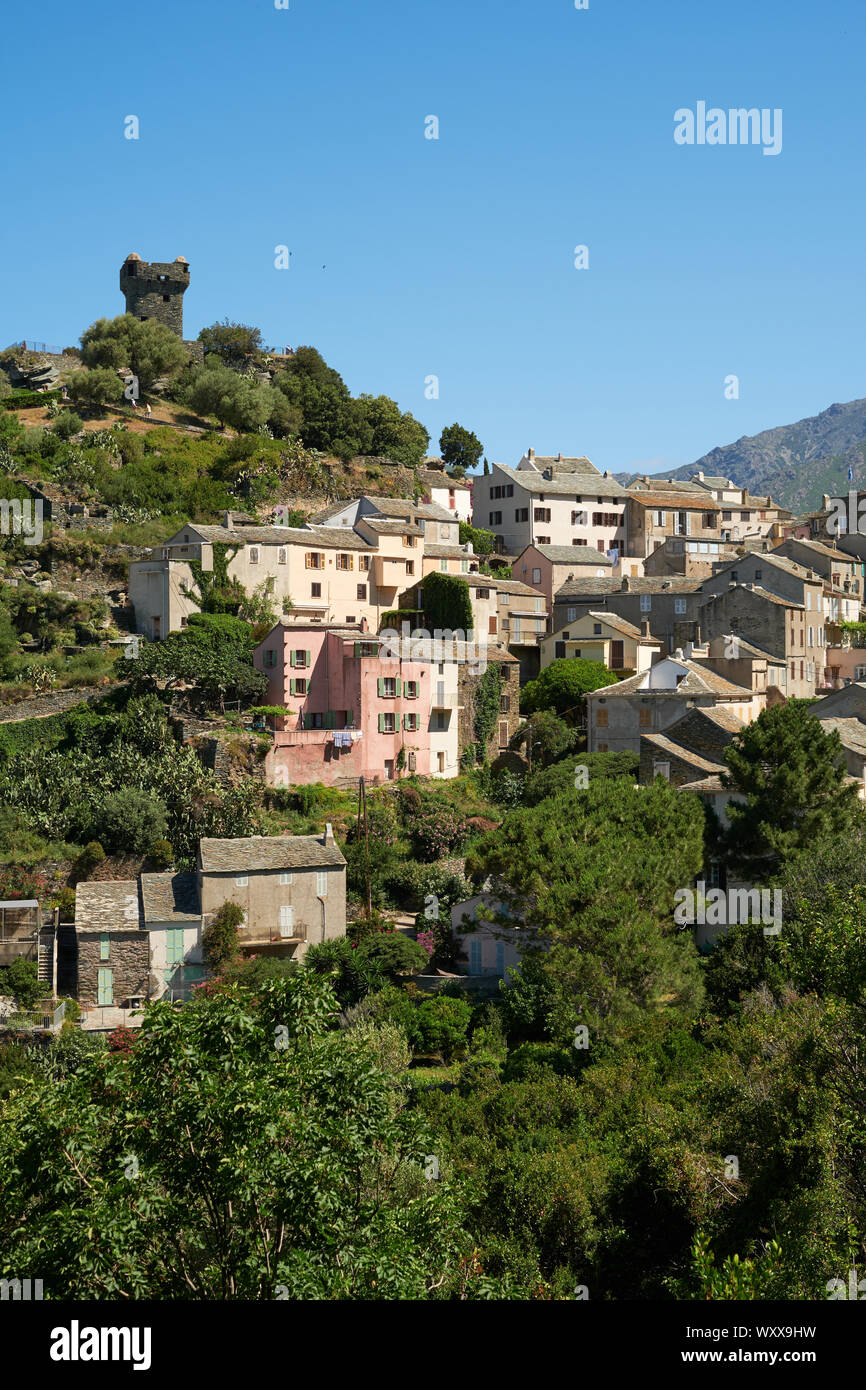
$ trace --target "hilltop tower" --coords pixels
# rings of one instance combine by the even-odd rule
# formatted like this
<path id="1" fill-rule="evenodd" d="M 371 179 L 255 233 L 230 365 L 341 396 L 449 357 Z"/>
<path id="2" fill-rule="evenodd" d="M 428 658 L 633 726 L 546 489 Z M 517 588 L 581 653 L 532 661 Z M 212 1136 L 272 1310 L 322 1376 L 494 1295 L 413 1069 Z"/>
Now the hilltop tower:
<path id="1" fill-rule="evenodd" d="M 183 295 L 190 282 L 189 264 L 183 256 L 170 263 L 144 263 L 136 253 L 130 253 L 120 268 L 120 288 L 126 299 L 126 312 L 141 320 L 154 319 L 169 328 L 183 340 Z"/>

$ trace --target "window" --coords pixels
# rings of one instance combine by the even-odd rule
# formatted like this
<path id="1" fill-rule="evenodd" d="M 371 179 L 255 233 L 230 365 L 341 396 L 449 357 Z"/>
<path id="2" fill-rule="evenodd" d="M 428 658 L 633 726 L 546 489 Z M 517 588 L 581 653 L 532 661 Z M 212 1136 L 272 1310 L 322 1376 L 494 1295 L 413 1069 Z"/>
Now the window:
<path id="1" fill-rule="evenodd" d="M 436 712 L 436 731 L 441 732 L 446 730 L 448 726 L 447 720 L 448 718 L 447 713 L 440 710 Z"/>
<path id="2" fill-rule="evenodd" d="M 507 714 L 510 712 L 510 698 L 507 694 L 500 697 L 500 713 Z"/>
<path id="3" fill-rule="evenodd" d="M 685 598 L 675 598 L 674 603 L 674 608 L 675 614 L 682 615 L 686 614 L 686 602 Z"/>
<path id="4" fill-rule="evenodd" d="M 598 708 L 596 712 L 596 718 L 595 722 L 597 728 L 608 728 L 608 710 L 605 708 Z"/>
<path id="5" fill-rule="evenodd" d="M 294 668 L 305 668 L 311 666 L 311 652 L 303 649 L 292 649 L 290 656 L 290 665 Z"/>
<path id="6" fill-rule="evenodd" d="M 603 512 L 593 512 L 593 526 L 599 526 L 616 527 L 620 525 L 622 518 L 620 514 Z"/>
<path id="7" fill-rule="evenodd" d="M 642 594 L 640 597 L 640 612 L 647 612 L 651 611 L 651 594 Z"/>
<path id="8" fill-rule="evenodd" d="M 549 536 L 542 536 L 540 535 L 536 537 L 536 543 L 539 545 L 548 545 L 552 542 Z"/>
<path id="9" fill-rule="evenodd" d="M 541 572 L 540 568 L 533 568 L 532 573 L 532 583 L 536 584 L 541 582 Z"/>
<path id="10" fill-rule="evenodd" d="M 469 563 L 468 559 L 461 559 L 460 564 L 460 569 L 461 573 L 469 573 Z"/>
<path id="11" fill-rule="evenodd" d="M 513 484 L 509 484 L 505 486 L 503 495 L 506 497 L 513 497 L 514 493 L 514 488 Z"/>
<path id="12" fill-rule="evenodd" d="M 408 757 L 408 769 L 410 773 L 416 771 L 417 763 L 416 753 L 410 750 Z"/>
<path id="13" fill-rule="evenodd" d="M 305 557 L 306 568 L 319 569 L 324 569 L 325 555 L 319 552 L 306 552 Z"/>
<path id="14" fill-rule="evenodd" d="M 235 885 L 239 887 L 244 887 L 248 886 L 249 878 L 248 880 L 248 875 L 237 875 L 235 879 Z"/>
<path id="15" fill-rule="evenodd" d="M 109 933 L 100 933 L 100 960 L 108 960 L 110 957 L 110 937 Z"/>
<path id="16" fill-rule="evenodd" d="M 162 299 L 164 303 L 168 303 L 171 297 L 167 294 L 163 294 Z"/>
<path id="17" fill-rule="evenodd" d="M 654 512 L 655 524 L 661 527 L 664 527 L 666 523 L 666 512 L 663 510 L 657 510 Z"/>
<path id="18" fill-rule="evenodd" d="M 311 585 L 311 598 L 321 598 L 321 583 L 313 582 Z"/>
<path id="19" fill-rule="evenodd" d="M 498 732 L 498 739 L 500 750 L 508 747 L 508 721 L 499 721 Z"/>
<path id="20" fill-rule="evenodd" d="M 537 507 L 533 509 L 533 518 L 535 522 L 550 523 L 551 519 L 551 509 Z"/>
<path id="21" fill-rule="evenodd" d="M 643 728 L 647 728 L 651 727 L 651 709 L 642 707 L 639 711 L 639 727 Z"/>
<path id="22" fill-rule="evenodd" d="M 259 564 L 259 551 L 258 547 L 251 547 L 249 553 L 250 564 Z"/>
<path id="23" fill-rule="evenodd" d="M 343 571 L 353 570 L 354 566 L 354 557 L 350 554 L 339 553 L 337 556 L 337 569 Z"/>
<path id="24" fill-rule="evenodd" d="M 407 577 L 414 575 L 415 569 L 415 562 L 412 560 L 406 560 L 405 564 Z"/>
<path id="25" fill-rule="evenodd" d="M 600 635 L 602 631 L 602 627 L 601 623 L 593 623 L 593 635 Z"/>
<path id="26" fill-rule="evenodd" d="M 327 896 L 328 882 L 328 876 L 327 871 L 318 870 L 317 875 L 317 896 L 322 897 Z"/>
<path id="27" fill-rule="evenodd" d="M 405 698 L 418 698 L 419 690 L 419 682 L 416 680 L 407 680 L 405 683 Z"/>
<path id="28" fill-rule="evenodd" d="M 366 584 L 358 584 L 356 587 L 356 599 L 359 601 L 366 601 L 368 592 Z"/>
<path id="29" fill-rule="evenodd" d="M 285 547 L 280 547 L 278 550 L 278 564 L 285 565 L 287 562 L 287 551 Z"/>
<path id="30" fill-rule="evenodd" d="M 293 881 L 293 873 L 290 871 L 281 871 L 279 880 L 280 886 L 290 886 Z"/>
<path id="31" fill-rule="evenodd" d="M 414 732 L 418 730 L 418 717 L 417 713 L 413 712 L 404 714 L 403 721 L 404 730 Z"/>
<path id="32" fill-rule="evenodd" d="M 166 934 L 166 966 L 175 967 L 182 965 L 184 956 L 184 931 L 182 927 L 168 928 Z"/>
<path id="33" fill-rule="evenodd" d="M 409 535 L 403 534 L 403 545 L 409 547 L 415 547 L 417 542 L 417 537 L 413 535 Z"/>
<path id="34" fill-rule="evenodd" d="M 482 966 L 481 963 L 481 942 L 476 936 L 470 937 L 469 948 L 469 969 L 471 975 L 480 975 Z"/>
<path id="35" fill-rule="evenodd" d="M 440 573 L 448 573 L 448 560 L 445 558 L 440 558 Z"/>
<path id="36" fill-rule="evenodd" d="M 277 663 L 277 651 L 272 649 L 265 649 L 263 661 L 265 669 L 272 669 L 276 667 Z"/>
<path id="37" fill-rule="evenodd" d="M 809 647 L 814 646 L 813 635 L 814 630 L 812 626 L 809 626 L 808 631 L 808 643 Z"/>
<path id="38" fill-rule="evenodd" d="M 398 683 L 396 678 L 392 677 L 380 677 L 378 680 L 378 694 L 380 698 L 395 698 L 400 692 L 397 688 Z"/>
<path id="39" fill-rule="evenodd" d="M 669 761 L 653 761 L 653 777 L 660 776 L 669 781 L 670 779 L 670 770 L 671 766 Z"/>
<path id="40" fill-rule="evenodd" d="M 379 732 L 386 733 L 395 733 L 395 715 L 391 712 L 379 714 L 378 723 Z"/>
<path id="41" fill-rule="evenodd" d="M 306 678 L 296 678 L 290 680 L 289 684 L 290 688 L 290 695 L 305 696 L 308 694 L 308 682 Z"/>
<path id="42" fill-rule="evenodd" d="M 489 525 L 494 526 L 502 525 L 502 511 L 499 511 L 489 513 Z"/>
<path id="43" fill-rule="evenodd" d="M 527 522 L 529 518 L 529 509 L 525 507 L 521 508 L 515 509 L 515 522 Z"/>
<path id="44" fill-rule="evenodd" d="M 586 512 L 579 510 L 573 510 L 571 514 L 571 525 L 586 525 Z"/>
<path id="45" fill-rule="evenodd" d="M 368 572 L 370 568 L 370 561 L 371 557 L 367 555 L 361 555 L 359 558 L 359 569 L 363 572 Z"/>
<path id="46" fill-rule="evenodd" d="M 566 656 L 566 646 L 565 641 L 555 641 L 555 659 L 564 659 Z"/>
<path id="47" fill-rule="evenodd" d="M 576 607 L 569 607 L 567 610 L 567 622 L 575 622 L 577 615 L 577 611 Z"/>

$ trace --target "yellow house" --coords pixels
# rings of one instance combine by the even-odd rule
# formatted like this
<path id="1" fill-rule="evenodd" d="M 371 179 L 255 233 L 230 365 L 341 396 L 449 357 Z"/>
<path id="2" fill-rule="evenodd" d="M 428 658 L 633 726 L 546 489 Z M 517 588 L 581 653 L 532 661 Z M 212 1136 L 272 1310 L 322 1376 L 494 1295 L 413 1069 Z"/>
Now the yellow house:
<path id="1" fill-rule="evenodd" d="M 544 638 L 541 645 L 541 670 L 557 659 L 580 658 L 602 662 L 609 670 L 629 670 L 639 674 L 649 669 L 661 649 L 661 642 L 614 613 L 602 611 L 590 611 L 561 629 Z"/>

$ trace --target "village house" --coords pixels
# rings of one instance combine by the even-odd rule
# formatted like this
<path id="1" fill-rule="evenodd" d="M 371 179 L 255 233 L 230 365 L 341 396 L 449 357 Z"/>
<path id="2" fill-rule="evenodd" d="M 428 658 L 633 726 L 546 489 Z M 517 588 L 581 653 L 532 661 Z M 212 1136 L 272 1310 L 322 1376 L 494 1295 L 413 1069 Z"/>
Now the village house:
<path id="1" fill-rule="evenodd" d="M 284 618 L 254 650 L 253 663 L 268 678 L 268 704 L 288 708 L 287 718 L 275 720 L 273 747 L 265 762 L 267 779 L 274 785 L 296 785 L 318 782 L 335 786 L 356 786 L 360 776 L 373 783 L 392 780 L 403 770 L 423 776 L 454 777 L 459 773 L 458 714 L 458 664 L 452 649 L 438 653 L 432 640 L 396 644 L 385 635 L 366 634 L 343 627 L 304 626 Z"/>
<path id="2" fill-rule="evenodd" d="M 823 677 L 824 661 L 823 633 L 819 615 L 807 614 L 804 605 L 754 584 L 742 584 L 734 582 L 722 592 L 709 596 L 701 609 L 700 628 L 705 640 L 712 642 L 720 636 L 744 637 L 785 663 L 785 673 L 781 688 L 787 697 L 810 698 Z M 807 622 L 807 616 L 813 616 L 812 624 Z"/>
<path id="3" fill-rule="evenodd" d="M 639 673 L 648 670 L 660 652 L 661 643 L 617 614 L 601 610 L 595 611 L 589 610 L 564 629 L 549 635 L 542 642 L 541 669 L 546 668 L 553 660 L 578 658 L 602 662 L 609 670 Z"/>
<path id="4" fill-rule="evenodd" d="M 633 482 L 627 491 L 627 553 L 648 558 L 669 535 L 706 541 L 722 539 L 720 527 L 720 506 L 708 492 L 696 485 L 670 480 L 643 478 Z"/>
<path id="5" fill-rule="evenodd" d="M 629 751 L 639 754 L 641 738 L 646 735 L 664 733 L 691 709 L 704 707 L 734 714 L 744 724 L 751 722 L 764 709 L 765 697 L 734 685 L 707 668 L 685 658 L 680 649 L 672 656 L 664 658 L 643 673 L 587 694 L 587 752 Z"/>
<path id="6" fill-rule="evenodd" d="M 688 658 L 706 666 L 732 683 L 757 693 L 767 693 L 769 704 L 774 691 L 783 696 L 787 683 L 787 664 L 784 656 L 775 656 L 754 644 L 740 634 L 728 633 L 715 637 L 704 645 L 687 644 L 683 652 Z"/>
<path id="7" fill-rule="evenodd" d="M 448 475 L 441 459 L 427 457 L 424 461 L 425 466 L 417 470 L 416 476 L 423 490 L 422 498 L 426 502 L 431 502 L 452 513 L 460 521 L 471 524 L 473 512 L 473 480 L 463 480 L 454 478 Z"/>
<path id="8" fill-rule="evenodd" d="M 582 546 L 610 556 L 626 554 L 626 488 L 607 474 L 602 475 L 585 457 L 537 456 L 530 448 L 514 469 L 494 462 L 491 473 L 474 478 L 474 525 L 495 532 L 502 552 L 520 556 L 527 546 Z"/>
<path id="9" fill-rule="evenodd" d="M 791 518 L 791 512 L 774 502 L 771 496 L 752 496 L 747 489 L 739 487 L 729 479 L 707 475 L 699 471 L 689 481 L 703 488 L 721 505 L 720 524 L 722 539 L 733 544 L 748 544 L 752 541 L 768 538 L 781 539 L 783 522 Z"/>
<path id="10" fill-rule="evenodd" d="M 327 528 L 340 527 L 354 528 L 362 518 L 414 522 L 431 544 L 459 545 L 459 523 L 455 514 L 434 503 L 363 495 L 352 501 L 334 504 L 319 512 L 308 524 L 312 527 L 323 526 Z"/>
<path id="11" fill-rule="evenodd" d="M 626 577 L 620 579 L 576 579 L 568 582 L 555 594 L 551 630 L 555 635 L 563 628 L 568 628 L 587 612 L 605 610 L 616 614 L 661 643 L 661 655 L 666 655 L 698 637 L 701 596 L 701 582 L 697 579 Z"/>
<path id="12" fill-rule="evenodd" d="M 737 560 L 737 553 L 722 541 L 685 538 L 684 536 L 666 536 L 644 560 L 644 574 L 649 577 L 678 576 L 703 580 L 709 577 L 722 565 Z"/>
<path id="13" fill-rule="evenodd" d="M 544 546 L 532 545 L 526 547 L 512 565 L 512 578 L 538 590 L 547 600 L 548 608 L 552 608 L 555 593 L 566 583 L 578 576 L 586 578 L 611 578 L 613 567 L 609 557 L 593 548 L 574 546 Z"/>

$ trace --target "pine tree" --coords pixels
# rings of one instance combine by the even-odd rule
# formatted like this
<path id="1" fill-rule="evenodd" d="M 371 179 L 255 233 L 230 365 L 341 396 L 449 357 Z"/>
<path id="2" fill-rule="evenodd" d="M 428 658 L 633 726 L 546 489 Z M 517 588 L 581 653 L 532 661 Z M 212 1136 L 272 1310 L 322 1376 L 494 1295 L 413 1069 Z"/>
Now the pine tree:
<path id="1" fill-rule="evenodd" d="M 724 755 L 729 770 L 722 782 L 741 800 L 728 802 L 727 813 L 730 824 L 721 841 L 730 865 L 749 882 L 762 882 L 802 855 L 818 853 L 820 845 L 851 834 L 863 818 L 856 785 L 848 782 L 841 741 L 835 730 L 828 735 L 804 703 L 794 700 L 764 710 L 756 721 L 746 727 Z"/>

